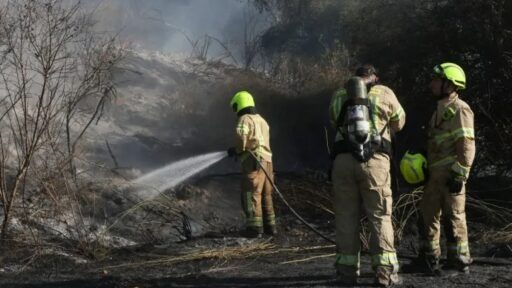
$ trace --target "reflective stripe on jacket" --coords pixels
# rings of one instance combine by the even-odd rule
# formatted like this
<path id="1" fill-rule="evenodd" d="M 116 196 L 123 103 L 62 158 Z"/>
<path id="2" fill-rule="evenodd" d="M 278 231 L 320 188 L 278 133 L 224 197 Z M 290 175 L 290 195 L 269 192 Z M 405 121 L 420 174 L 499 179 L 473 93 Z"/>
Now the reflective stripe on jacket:
<path id="1" fill-rule="evenodd" d="M 473 162 L 475 154 L 475 143 L 474 120 L 473 112 L 467 103 L 463 101 L 455 94 L 438 101 L 436 110 L 433 115 L 429 123 L 428 138 L 428 162 L 430 168 L 440 167 L 450 165 L 453 172 L 466 178 L 468 177 L 470 168 Z"/>

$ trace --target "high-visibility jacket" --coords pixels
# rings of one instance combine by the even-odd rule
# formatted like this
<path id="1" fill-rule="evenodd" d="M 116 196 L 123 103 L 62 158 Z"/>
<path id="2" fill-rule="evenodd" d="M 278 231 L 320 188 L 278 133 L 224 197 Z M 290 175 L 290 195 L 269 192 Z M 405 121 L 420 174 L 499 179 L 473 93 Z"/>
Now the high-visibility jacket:
<path id="1" fill-rule="evenodd" d="M 461 176 L 467 179 L 475 156 L 474 114 L 469 105 L 460 99 L 457 94 L 454 94 L 438 101 L 436 109 L 429 123 L 427 151 L 428 149 L 428 163 L 430 169 L 451 165 L 451 169 L 457 176 Z"/>
<path id="2" fill-rule="evenodd" d="M 263 160 L 268 162 L 272 162 L 272 153 L 270 147 L 270 136 L 269 131 L 270 129 L 268 123 L 258 114 L 244 114 L 238 118 L 238 122 L 236 127 L 237 141 L 236 149 L 240 155 L 239 157 L 241 161 L 247 159 L 250 155 L 247 151 L 251 151 Z"/>

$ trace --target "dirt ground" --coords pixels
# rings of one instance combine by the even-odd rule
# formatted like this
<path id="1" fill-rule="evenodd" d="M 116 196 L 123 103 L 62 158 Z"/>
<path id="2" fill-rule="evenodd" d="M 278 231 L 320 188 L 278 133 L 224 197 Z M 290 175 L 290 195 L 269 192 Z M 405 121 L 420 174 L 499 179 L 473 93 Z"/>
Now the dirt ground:
<path id="1" fill-rule="evenodd" d="M 216 231 L 209 231 L 184 242 L 149 243 L 110 250 L 104 253 L 104 258 L 93 260 L 67 253 L 36 253 L 22 244 L 13 247 L 1 246 L 0 287 L 27 287 L 42 288 L 69 287 L 73 288 L 92 287 L 125 287 L 129 288 L 158 287 L 339 287 L 334 278 L 334 246 L 318 237 L 298 222 L 282 204 L 278 204 L 279 224 L 279 235 L 275 237 L 266 237 L 259 239 L 247 239 L 240 236 L 235 228 L 223 229 L 219 226 Z M 427 275 L 411 264 L 416 247 L 414 234 L 408 235 L 399 243 L 399 258 L 403 283 L 395 287 L 512 287 L 512 251 L 508 245 L 483 244 L 475 240 L 477 234 L 487 227 L 478 223 L 470 223 L 471 242 L 474 259 L 470 275 L 465 275 L 446 270 L 441 277 Z M 309 209 L 305 217 L 330 238 L 334 238 L 331 217 Z M 363 250 L 359 287 L 374 287 L 369 256 Z M 288 183 L 281 181 L 289 197 L 295 195 L 290 193 Z"/>

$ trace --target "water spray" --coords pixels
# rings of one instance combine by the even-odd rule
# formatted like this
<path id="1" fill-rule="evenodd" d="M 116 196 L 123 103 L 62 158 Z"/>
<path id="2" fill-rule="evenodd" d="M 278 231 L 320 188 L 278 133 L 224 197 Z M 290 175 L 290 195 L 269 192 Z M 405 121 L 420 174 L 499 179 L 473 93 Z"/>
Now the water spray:
<path id="1" fill-rule="evenodd" d="M 143 199 L 153 198 L 162 192 L 175 186 L 216 163 L 227 157 L 227 153 L 219 151 L 192 157 L 177 161 L 148 173 L 134 180 L 134 183 L 145 188 L 146 189 L 139 190 L 138 194 Z"/>

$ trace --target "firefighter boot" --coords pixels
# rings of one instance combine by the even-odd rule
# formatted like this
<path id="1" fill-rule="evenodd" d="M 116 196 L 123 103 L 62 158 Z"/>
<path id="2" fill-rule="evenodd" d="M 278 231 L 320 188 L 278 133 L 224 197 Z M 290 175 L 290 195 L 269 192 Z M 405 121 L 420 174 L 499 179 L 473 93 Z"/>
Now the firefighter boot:
<path id="1" fill-rule="evenodd" d="M 359 275 L 359 271 L 358 267 L 354 266 L 340 265 L 335 265 L 336 271 L 336 279 L 338 283 L 342 285 L 347 286 L 357 285 L 357 279 Z"/>
<path id="2" fill-rule="evenodd" d="M 442 274 L 441 266 L 439 257 L 437 257 L 430 255 L 426 255 L 425 260 L 425 266 L 427 271 L 426 272 L 436 276 L 441 276 Z"/>
<path id="3" fill-rule="evenodd" d="M 242 232 L 242 236 L 243 236 L 247 238 L 261 238 L 263 233 L 263 227 L 255 227 L 249 226 L 251 227 L 247 227 L 245 231 Z"/>
<path id="4" fill-rule="evenodd" d="M 450 252 L 448 255 L 446 264 L 443 267 L 443 269 L 450 270 L 456 270 L 465 274 L 469 274 L 471 272 L 470 271 L 469 267 L 472 261 L 473 260 L 468 257 L 461 256 L 455 255 L 450 255 Z"/>
<path id="5" fill-rule="evenodd" d="M 268 235 L 273 236 L 277 235 L 277 230 L 276 225 L 265 225 L 264 228 L 264 233 Z"/>
<path id="6" fill-rule="evenodd" d="M 375 272 L 375 283 L 380 286 L 385 287 L 390 287 L 396 284 L 400 284 L 401 280 L 396 271 L 393 271 L 393 267 L 387 266 L 377 266 Z"/>

